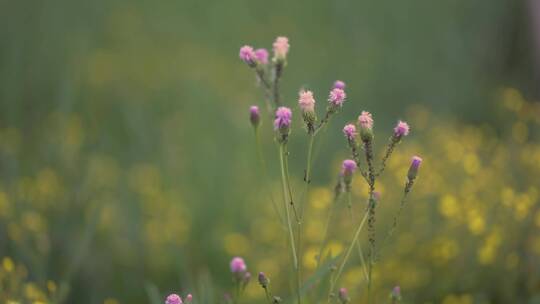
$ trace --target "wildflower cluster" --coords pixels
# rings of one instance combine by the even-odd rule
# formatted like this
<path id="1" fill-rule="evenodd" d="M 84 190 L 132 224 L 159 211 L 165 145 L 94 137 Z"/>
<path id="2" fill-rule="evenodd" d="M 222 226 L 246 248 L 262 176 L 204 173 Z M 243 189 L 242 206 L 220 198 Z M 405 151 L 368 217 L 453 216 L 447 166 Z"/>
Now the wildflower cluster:
<path id="1" fill-rule="evenodd" d="M 376 167 L 373 149 L 374 145 L 374 120 L 371 113 L 364 111 L 358 116 L 357 124 L 347 124 L 343 129 L 352 158 L 343 161 L 335 190 L 335 197 L 330 212 L 317 260 L 317 272 L 322 271 L 317 280 L 309 283 L 312 288 L 316 284 L 329 287 L 326 297 L 328 303 L 336 301 L 347 304 L 350 300 L 346 288 L 335 289 L 340 282 L 340 277 L 350 257 L 352 250 L 356 247 L 366 277 L 368 294 L 368 303 L 371 303 L 370 291 L 377 247 L 376 242 L 375 224 L 377 203 L 380 199 L 380 193 L 376 191 L 376 180 L 383 173 L 386 163 L 396 147 L 409 132 L 409 125 L 405 122 L 399 121 L 393 131 L 378 170 Z M 304 188 L 302 196 L 295 196 L 290 178 L 288 157 L 290 153 L 288 148 L 293 122 L 293 111 L 281 103 L 278 84 L 284 68 L 289 47 L 288 38 L 278 37 L 274 45 L 274 58 L 271 65 L 266 61 L 258 60 L 252 47 L 246 45 L 240 49 L 240 58 L 250 67 L 255 69 L 257 77 L 265 92 L 267 106 L 270 113 L 274 115 L 275 140 L 278 146 L 283 206 L 279 208 L 275 205 L 275 209 L 286 228 L 294 277 L 295 295 L 295 303 L 301 303 L 303 297 L 311 298 L 309 294 L 305 296 L 303 291 L 306 287 L 301 267 L 303 263 L 302 244 L 303 225 L 307 220 L 304 215 L 312 172 L 312 153 L 315 140 L 320 131 L 328 125 L 332 116 L 340 111 L 347 98 L 344 81 L 336 81 L 328 94 L 327 103 L 323 116 L 319 120 L 315 95 L 312 91 L 303 89 L 299 91 L 298 106 L 309 141 L 304 174 Z M 352 239 L 345 253 L 336 260 L 325 255 L 324 250 L 330 237 L 328 228 L 334 207 L 343 196 L 347 196 L 351 219 L 350 226 L 356 226 Z M 354 174 L 358 170 L 368 186 L 368 202 L 364 209 L 363 217 L 359 222 L 355 218 L 352 210 L 351 195 Z M 392 226 L 388 231 L 387 240 L 396 228 L 403 206 L 417 176 L 422 159 L 414 155 L 406 180 L 403 196 Z M 370 246 L 366 264 L 359 240 L 360 234 L 367 221 L 368 235 Z M 257 134 L 261 116 L 257 106 L 251 106 L 250 111 L 250 120 Z M 274 299 L 268 295 L 268 279 L 262 272 L 259 276 L 259 282 L 266 292 L 269 303 L 275 303 Z M 308 302 L 320 302 L 322 297 L 318 296 L 316 300 L 312 299 Z M 238 276 L 237 281 L 242 282 L 242 278 Z"/>

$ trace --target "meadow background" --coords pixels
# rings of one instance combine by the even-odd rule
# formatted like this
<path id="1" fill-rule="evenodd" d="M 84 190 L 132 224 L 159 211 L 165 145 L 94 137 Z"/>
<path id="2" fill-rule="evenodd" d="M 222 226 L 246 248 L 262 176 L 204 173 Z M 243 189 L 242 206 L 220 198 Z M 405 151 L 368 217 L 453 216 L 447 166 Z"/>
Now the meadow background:
<path id="1" fill-rule="evenodd" d="M 397 235 L 377 266 L 376 287 L 381 297 L 395 285 L 401 284 L 405 303 L 540 303 L 540 144 L 539 65 L 540 9 L 535 1 L 496 0 L 326 1 L 200 1 L 184 0 L 0 1 L 0 275 L 0 303 L 157 303 L 171 291 L 193 292 L 199 303 L 217 303 L 221 294 L 232 285 L 228 268 L 230 257 L 242 254 L 253 272 L 267 272 L 276 286 L 286 293 L 288 273 L 284 237 L 262 188 L 277 188 L 277 170 L 272 170 L 273 182 L 264 181 L 259 170 L 251 127 L 248 121 L 248 105 L 263 103 L 252 72 L 238 58 L 238 48 L 247 43 L 269 48 L 276 35 L 288 35 L 292 48 L 283 80 L 283 98 L 292 107 L 300 87 L 313 89 L 321 104 L 335 79 L 346 80 L 348 97 L 344 110 L 332 121 L 318 150 L 309 205 L 304 261 L 307 271 L 314 268 L 311 257 L 318 246 L 339 163 L 347 155 L 341 127 L 365 109 L 374 113 L 378 144 L 384 143 L 398 117 L 411 123 L 412 133 L 397 152 L 382 184 L 381 225 L 391 220 L 401 186 L 411 154 L 423 155 L 424 164 Z M 298 119 L 292 136 L 291 167 L 297 185 L 301 184 L 305 153 L 305 138 Z M 362 292 L 361 271 L 353 265 L 343 276 L 353 298 Z M 351 228 L 336 222 L 331 250 L 336 254 L 344 249 Z M 276 154 L 268 121 L 264 121 L 264 152 L 273 166 Z M 250 303 L 258 303 L 264 294 L 254 283 L 246 292 Z M 354 192 L 356 201 L 366 199 L 360 182 Z"/>

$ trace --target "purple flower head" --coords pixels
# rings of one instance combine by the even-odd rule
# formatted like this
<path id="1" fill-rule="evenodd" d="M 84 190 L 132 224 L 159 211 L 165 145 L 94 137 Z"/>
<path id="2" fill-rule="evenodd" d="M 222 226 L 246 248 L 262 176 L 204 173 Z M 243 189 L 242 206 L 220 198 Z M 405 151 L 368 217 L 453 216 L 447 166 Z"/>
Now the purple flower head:
<path id="1" fill-rule="evenodd" d="M 411 167 L 415 168 L 413 169 L 418 169 L 420 166 L 422 162 L 423 161 L 421 157 L 417 156 L 413 156 L 412 160 L 411 161 Z"/>
<path id="2" fill-rule="evenodd" d="M 255 50 L 255 56 L 259 63 L 263 64 L 267 64 L 268 62 L 269 54 L 267 50 L 263 48 L 262 48 Z"/>
<path id="3" fill-rule="evenodd" d="M 329 101 L 331 105 L 336 106 L 342 106 L 343 102 L 345 101 L 346 95 L 346 94 L 343 89 L 337 88 L 333 88 L 335 89 L 332 89 L 329 95 L 328 101 Z"/>
<path id="4" fill-rule="evenodd" d="M 315 100 L 313 96 L 313 92 L 308 90 L 309 91 L 300 90 L 299 95 L 298 103 L 303 113 L 304 112 L 314 112 Z"/>
<path id="5" fill-rule="evenodd" d="M 258 277 L 258 281 L 260 285 L 264 288 L 266 288 L 267 287 L 269 283 L 269 279 L 267 277 L 264 273 L 265 272 L 259 272 Z"/>
<path id="6" fill-rule="evenodd" d="M 352 176 L 352 175 L 357 168 L 357 165 L 355 161 L 354 160 L 346 159 L 348 160 L 344 160 L 342 164 L 342 170 L 341 174 L 344 176 Z"/>
<path id="7" fill-rule="evenodd" d="M 250 118 L 251 124 L 255 127 L 257 127 L 260 123 L 260 111 L 258 106 L 251 106 L 250 109 Z"/>
<path id="8" fill-rule="evenodd" d="M 249 65 L 253 65 L 255 61 L 257 58 L 252 46 L 246 45 L 240 48 L 240 50 L 239 55 L 240 59 Z"/>
<path id="9" fill-rule="evenodd" d="M 411 161 L 411 163 L 407 176 L 409 180 L 409 181 L 413 181 L 416 177 L 418 172 L 418 170 L 422 162 L 422 158 L 421 158 L 418 156 L 414 156 Z"/>
<path id="10" fill-rule="evenodd" d="M 284 128 L 289 128 L 291 123 L 292 117 L 292 112 L 289 108 L 285 107 L 279 107 L 276 111 L 274 125 L 274 127 L 276 130 Z"/>
<path id="11" fill-rule="evenodd" d="M 230 269 L 233 274 L 235 274 L 244 273 L 247 269 L 247 267 L 244 261 L 241 257 L 235 257 L 231 260 L 230 265 Z"/>
<path id="12" fill-rule="evenodd" d="M 394 129 L 394 136 L 400 138 L 409 134 L 409 129 L 410 131 L 409 125 L 405 122 L 400 120 Z"/>
<path id="13" fill-rule="evenodd" d="M 355 125 L 353 124 L 348 124 L 343 128 L 343 132 L 345 136 L 349 141 L 353 141 L 355 137 L 357 134 L 357 130 Z"/>
<path id="14" fill-rule="evenodd" d="M 345 82 L 344 82 L 340 80 L 336 80 L 333 87 L 336 88 L 344 90 L 346 86 Z"/>
<path id="15" fill-rule="evenodd" d="M 170 294 L 166 299 L 165 304 L 183 304 L 182 300 L 180 296 L 176 294 Z"/>
<path id="16" fill-rule="evenodd" d="M 279 60 L 283 61 L 285 60 L 289 50 L 290 44 L 289 46 L 288 38 L 286 37 L 277 37 L 273 45 L 274 56 L 274 60 L 278 61 Z"/>
<path id="17" fill-rule="evenodd" d="M 364 129 L 368 130 L 372 130 L 374 121 L 373 120 L 371 113 L 370 113 L 366 111 L 362 111 L 361 115 L 358 118 L 358 122 L 361 128 Z"/>
<path id="18" fill-rule="evenodd" d="M 191 294 L 188 294 L 186 297 L 186 302 L 187 304 L 192 303 L 193 297 Z"/>
<path id="19" fill-rule="evenodd" d="M 349 302 L 349 298 L 347 289 L 345 288 L 340 288 L 338 296 L 341 303 L 345 303 Z"/>

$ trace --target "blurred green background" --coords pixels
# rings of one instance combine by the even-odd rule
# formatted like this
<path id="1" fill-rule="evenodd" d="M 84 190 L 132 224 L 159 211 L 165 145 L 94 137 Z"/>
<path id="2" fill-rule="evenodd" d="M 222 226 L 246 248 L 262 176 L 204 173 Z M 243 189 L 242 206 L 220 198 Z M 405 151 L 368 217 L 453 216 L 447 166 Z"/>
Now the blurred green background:
<path id="1" fill-rule="evenodd" d="M 412 152 L 427 156 L 426 169 L 433 175 L 415 199 L 423 203 L 422 216 L 422 224 L 408 226 L 404 233 L 414 248 L 395 257 L 410 263 L 397 276 L 381 281 L 381 292 L 401 283 L 408 303 L 539 303 L 540 288 L 538 254 L 531 251 L 530 244 L 540 252 L 540 239 L 529 239 L 539 232 L 537 181 L 540 176 L 538 136 L 538 83 L 530 8 L 525 1 L 504 0 L 378 1 L 142 1 L 0 1 L 0 257 L 4 257 L 0 301 L 19 300 L 23 304 L 62 298 L 65 303 L 147 303 L 172 291 L 193 291 L 201 303 L 218 303 L 220 295 L 231 286 L 227 263 L 233 255 L 244 255 L 249 265 L 281 271 L 282 291 L 287 292 L 285 264 L 281 231 L 270 233 L 273 218 L 261 190 L 265 182 L 259 173 L 252 131 L 247 119 L 248 105 L 263 103 L 252 72 L 238 58 L 238 48 L 245 44 L 269 48 L 276 35 L 287 35 L 292 46 L 283 81 L 283 96 L 287 105 L 294 107 L 299 87 L 311 88 L 322 105 L 334 80 L 341 79 L 348 83 L 346 107 L 332 122 L 318 149 L 313 192 L 330 190 L 341 159 L 347 155 L 340 128 L 365 109 L 374 113 L 382 144 L 397 118 L 410 120 L 413 130 L 410 144 L 406 143 L 394 167 L 402 175 Z M 291 169 L 299 185 L 304 166 L 305 137 L 299 127 L 293 131 Z M 508 198 L 526 200 L 526 216 L 506 221 L 507 210 L 493 211 Z M 478 251 L 488 242 L 504 245 L 507 250 L 492 247 L 512 268 L 494 258 L 484 265 Z M 472 215 L 445 208 L 466 202 L 461 197 L 478 201 L 479 211 Z M 275 151 L 267 120 L 263 139 L 264 151 L 273 166 Z M 441 249 L 446 260 L 421 250 L 425 245 Z M 465 190 L 470 183 L 478 183 L 474 198 Z M 460 220 L 476 222 L 469 232 Z M 431 275 L 412 273 L 423 265 Z M 253 303 L 262 298 L 260 292 L 251 291 Z M 409 284 L 401 281 L 414 276 L 422 278 Z M 510 234 L 497 237 L 492 233 L 502 230 Z M 456 215 L 456 223 L 443 221 Z M 477 217 L 485 223 L 479 231 Z M 513 230 L 501 229 L 513 222 Z M 465 161 L 464 169 L 454 169 Z"/>

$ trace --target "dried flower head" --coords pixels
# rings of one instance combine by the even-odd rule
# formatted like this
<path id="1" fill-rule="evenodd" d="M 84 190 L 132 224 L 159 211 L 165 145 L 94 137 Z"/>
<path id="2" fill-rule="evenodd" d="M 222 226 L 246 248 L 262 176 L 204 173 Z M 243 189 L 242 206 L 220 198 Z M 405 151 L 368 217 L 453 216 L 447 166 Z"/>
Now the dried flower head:
<path id="1" fill-rule="evenodd" d="M 165 304 L 183 304 L 182 300 L 180 296 L 176 294 L 171 294 L 168 296 L 167 297 L 165 301 Z"/>
<path id="2" fill-rule="evenodd" d="M 406 122 L 399 120 L 394 130 L 394 136 L 398 138 L 400 138 L 409 134 L 409 130 L 410 130 L 409 126 Z"/>
<path id="3" fill-rule="evenodd" d="M 357 130 L 355 125 L 353 124 L 348 124 L 343 128 L 343 132 L 345 136 L 349 141 L 353 141 L 355 137 L 357 134 Z"/>
<path id="4" fill-rule="evenodd" d="M 230 265 L 230 269 L 233 274 L 244 273 L 247 269 L 247 267 L 242 257 L 235 257 L 231 260 Z"/>
<path id="5" fill-rule="evenodd" d="M 345 101 L 346 95 L 346 94 L 343 89 L 337 88 L 335 88 L 331 90 L 328 100 L 331 105 L 336 106 L 342 106 L 343 102 Z"/>
<path id="6" fill-rule="evenodd" d="M 280 36 L 282 37 L 277 37 L 274 43 L 273 42 L 274 60 L 277 61 L 285 61 L 286 58 L 289 50 L 290 44 L 289 46 L 288 38 L 286 37 Z"/>

